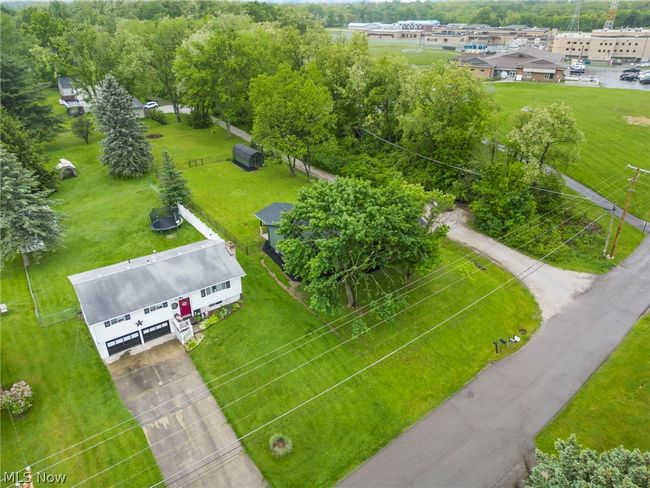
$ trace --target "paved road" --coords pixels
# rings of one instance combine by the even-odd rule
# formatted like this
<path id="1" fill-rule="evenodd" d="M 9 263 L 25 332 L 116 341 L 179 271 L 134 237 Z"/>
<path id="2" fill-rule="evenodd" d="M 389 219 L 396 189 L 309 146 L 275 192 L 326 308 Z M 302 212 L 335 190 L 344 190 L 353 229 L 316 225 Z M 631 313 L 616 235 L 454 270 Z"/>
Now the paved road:
<path id="1" fill-rule="evenodd" d="M 602 196 L 581 183 L 562 173 L 562 176 L 568 187 L 590 200 L 602 208 L 609 210 L 613 207 L 615 207 L 615 213 L 619 218 L 622 214 L 622 209 Z M 650 224 L 642 219 L 633 215 L 628 213 L 625 221 L 638 229 L 647 233 L 650 232 Z"/>
<path id="2" fill-rule="evenodd" d="M 646 238 L 633 254 L 609 273 L 598 277 L 588 292 L 580 296 L 560 313 L 547 320 L 527 345 L 518 352 L 489 367 L 458 393 L 391 443 L 340 483 L 345 487 L 442 487 L 511 486 L 525 475 L 523 459 L 532 460 L 534 437 L 557 413 L 616 347 L 634 323 L 650 306 L 650 238 Z"/>
<path id="3" fill-rule="evenodd" d="M 107 366 L 122 399 L 143 428 L 157 463 L 167 481 L 166 486 L 190 486 L 194 488 L 231 487 L 242 487 L 253 488 L 266 486 L 262 476 L 256 466 L 240 448 L 235 451 L 240 453 L 220 468 L 211 471 L 194 464 L 200 460 L 216 460 L 215 451 L 236 441 L 237 437 L 225 418 L 184 349 L 176 340 L 172 339 L 149 350 L 133 356 L 125 356 Z M 142 464 L 142 459 L 135 457 L 133 462 Z M 151 410 L 154 405 L 162 405 L 160 409 Z"/>

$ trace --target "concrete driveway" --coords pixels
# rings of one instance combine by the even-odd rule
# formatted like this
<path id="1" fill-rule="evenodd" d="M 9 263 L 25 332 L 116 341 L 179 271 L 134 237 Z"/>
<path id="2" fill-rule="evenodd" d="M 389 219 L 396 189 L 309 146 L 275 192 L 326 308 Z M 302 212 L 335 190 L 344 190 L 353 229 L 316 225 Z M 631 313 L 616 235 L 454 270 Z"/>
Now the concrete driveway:
<path id="1" fill-rule="evenodd" d="M 168 486 L 199 487 L 241 487 L 252 488 L 266 486 L 261 473 L 236 441 L 237 437 L 182 346 L 175 340 L 171 340 L 149 350 L 133 356 L 124 356 L 108 367 L 121 398 L 141 425 Z M 226 449 L 217 455 L 212 454 L 227 445 Z M 214 461 L 203 468 L 207 461 Z"/>

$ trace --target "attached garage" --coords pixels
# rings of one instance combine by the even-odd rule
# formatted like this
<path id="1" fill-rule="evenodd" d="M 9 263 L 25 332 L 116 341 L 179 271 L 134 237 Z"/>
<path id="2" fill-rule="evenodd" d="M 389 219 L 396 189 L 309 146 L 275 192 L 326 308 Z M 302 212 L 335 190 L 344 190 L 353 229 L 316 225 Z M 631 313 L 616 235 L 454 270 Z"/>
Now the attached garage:
<path id="1" fill-rule="evenodd" d="M 106 342 L 107 351 L 109 355 L 112 355 L 123 351 L 142 344 L 139 332 L 135 332 L 111 340 Z"/>
<path id="2" fill-rule="evenodd" d="M 147 342 L 157 338 L 171 333 L 171 330 L 169 321 L 165 321 L 148 327 L 142 328 L 142 336 L 145 342 Z"/>

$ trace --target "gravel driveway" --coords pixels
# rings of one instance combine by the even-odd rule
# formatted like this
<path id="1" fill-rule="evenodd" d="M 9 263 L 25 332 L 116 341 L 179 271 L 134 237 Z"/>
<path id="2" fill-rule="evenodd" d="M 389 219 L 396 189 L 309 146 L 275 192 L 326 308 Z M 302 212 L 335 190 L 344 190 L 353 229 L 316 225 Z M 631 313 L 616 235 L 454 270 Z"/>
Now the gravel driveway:
<path id="1" fill-rule="evenodd" d="M 563 270 L 549 265 L 545 265 L 537 271 L 522 280 L 529 289 L 538 303 L 542 312 L 542 316 L 544 321 L 558 313 L 578 296 L 588 290 L 596 276 L 590 274 Z M 482 253 L 513 274 L 517 275 L 536 263 L 536 260 L 510 248 L 498 242 L 491 238 L 470 229 L 465 225 L 467 220 L 467 212 L 461 209 L 456 209 L 443 215 L 440 221 L 445 221 L 450 228 L 448 237 L 464 245 Z"/>

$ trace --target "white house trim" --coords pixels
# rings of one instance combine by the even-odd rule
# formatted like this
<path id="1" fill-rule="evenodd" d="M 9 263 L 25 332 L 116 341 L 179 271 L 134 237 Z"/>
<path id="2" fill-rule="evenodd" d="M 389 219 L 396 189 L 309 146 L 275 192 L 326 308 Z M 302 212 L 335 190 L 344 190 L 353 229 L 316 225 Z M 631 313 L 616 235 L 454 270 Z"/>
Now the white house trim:
<path id="1" fill-rule="evenodd" d="M 204 316 L 217 309 L 240 299 L 242 292 L 241 278 L 246 275 L 234 256 L 223 241 L 207 240 L 68 277 L 75 288 L 84 318 L 100 355 L 105 361 L 110 362 L 118 358 L 128 350 L 135 354 L 151 344 L 177 337 L 184 343 L 188 336 L 186 325 L 182 337 L 174 326 L 183 323 L 182 319 L 198 315 Z"/>

